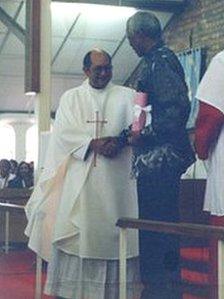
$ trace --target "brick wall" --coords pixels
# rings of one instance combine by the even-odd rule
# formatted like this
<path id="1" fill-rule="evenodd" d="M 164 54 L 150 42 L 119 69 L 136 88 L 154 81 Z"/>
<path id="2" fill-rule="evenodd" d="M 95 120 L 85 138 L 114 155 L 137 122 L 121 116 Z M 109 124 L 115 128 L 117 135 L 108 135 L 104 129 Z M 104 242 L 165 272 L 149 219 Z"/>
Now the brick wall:
<path id="1" fill-rule="evenodd" d="M 172 19 L 166 28 L 164 34 L 164 39 L 167 45 L 177 53 L 193 48 L 201 47 L 206 49 L 207 65 L 215 54 L 224 49 L 224 0 L 188 0 L 187 6 L 183 12 Z M 206 173 L 203 165 L 199 160 L 194 166 L 190 168 L 186 175 L 186 178 L 206 178 Z M 138 67 L 126 82 L 126 86 L 136 87 L 136 82 L 144 63 L 140 63 Z"/>
<path id="2" fill-rule="evenodd" d="M 187 0 L 187 5 L 183 12 L 172 18 L 169 24 L 166 28 L 163 35 L 166 43 L 175 53 L 178 53 L 193 48 L 202 47 L 206 49 L 206 66 L 210 62 L 211 58 L 218 52 L 224 49 L 224 0 Z M 136 79 L 144 64 L 140 64 L 138 67 L 128 79 L 124 85 L 130 86 L 135 88 Z"/>
<path id="3" fill-rule="evenodd" d="M 180 52 L 189 48 L 204 47 L 207 49 L 207 64 L 215 54 L 220 51 L 224 49 L 224 0 L 188 0 L 186 9 L 180 14 L 173 18 L 172 20 L 165 30 L 164 34 L 164 38 L 169 47 L 176 52 Z"/>

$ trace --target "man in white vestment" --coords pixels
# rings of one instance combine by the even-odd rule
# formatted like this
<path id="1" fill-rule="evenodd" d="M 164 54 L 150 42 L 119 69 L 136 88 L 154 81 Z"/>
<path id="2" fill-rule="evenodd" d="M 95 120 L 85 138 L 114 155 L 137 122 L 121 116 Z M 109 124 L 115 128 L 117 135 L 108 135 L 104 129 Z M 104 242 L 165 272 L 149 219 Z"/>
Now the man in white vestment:
<path id="1" fill-rule="evenodd" d="M 33 194 L 26 208 L 28 222 L 26 233 L 29 237 L 29 245 L 36 253 L 49 262 L 47 282 L 45 288 L 45 292 L 58 298 L 87 299 L 118 299 L 118 285 L 119 231 L 115 225 L 118 218 L 123 217 L 138 217 L 137 201 L 135 180 L 130 180 L 131 156 L 131 151 L 129 147 L 124 147 L 118 136 L 120 132 L 132 122 L 132 106 L 134 95 L 134 90 L 128 88 L 114 85 L 110 81 L 112 77 L 112 71 L 111 58 L 108 53 L 97 49 L 87 53 L 83 61 L 83 69 L 88 78 L 81 86 L 69 90 L 62 96 L 57 113 L 53 131 L 46 156 L 44 168 Z M 140 293 L 138 266 L 138 238 L 136 230 L 129 230 L 127 252 L 128 257 L 127 294 L 129 299 L 137 299 Z"/>
<path id="2" fill-rule="evenodd" d="M 206 160 L 208 169 L 204 204 L 204 210 L 210 212 L 210 223 L 213 225 L 224 226 L 224 149 L 224 51 L 220 51 L 212 60 L 205 74 L 200 83 L 196 96 L 200 101 L 199 112 L 196 124 L 195 146 L 199 159 Z M 217 259 L 218 245 L 217 240 L 210 240 L 211 271 L 210 275 L 213 286 L 218 286 L 218 276 Z M 214 296 L 217 296 L 218 289 L 214 289 Z"/>

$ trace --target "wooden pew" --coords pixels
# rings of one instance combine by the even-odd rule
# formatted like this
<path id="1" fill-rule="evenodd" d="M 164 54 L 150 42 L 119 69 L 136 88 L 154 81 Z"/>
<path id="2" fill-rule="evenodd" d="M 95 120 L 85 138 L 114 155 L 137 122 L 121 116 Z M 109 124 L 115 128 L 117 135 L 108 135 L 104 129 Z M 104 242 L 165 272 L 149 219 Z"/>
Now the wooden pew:
<path id="1" fill-rule="evenodd" d="M 197 238 L 210 239 L 214 238 L 218 240 L 217 255 L 219 259 L 218 268 L 218 286 L 217 299 L 224 299 L 224 283 L 223 285 L 224 277 L 224 227 L 213 226 L 209 225 L 196 224 L 184 223 L 172 223 L 166 222 L 145 220 L 128 218 L 122 218 L 117 221 L 117 225 L 120 229 L 120 290 L 119 299 L 126 299 L 126 267 L 127 235 L 127 229 L 132 229 L 145 230 L 149 231 L 166 233 Z M 207 299 L 216 299 L 211 293 Z M 211 288 L 206 291 L 210 292 Z"/>
<path id="2" fill-rule="evenodd" d="M 24 207 L 32 192 L 32 190 L 27 188 L 23 188 L 19 189 L 15 188 L 6 188 L 0 190 L 0 243 L 4 245 L 5 252 L 8 252 L 9 248 L 9 244 L 20 243 L 26 243 L 27 239 L 23 232 L 25 228 L 26 224 L 26 217 L 24 213 Z"/>

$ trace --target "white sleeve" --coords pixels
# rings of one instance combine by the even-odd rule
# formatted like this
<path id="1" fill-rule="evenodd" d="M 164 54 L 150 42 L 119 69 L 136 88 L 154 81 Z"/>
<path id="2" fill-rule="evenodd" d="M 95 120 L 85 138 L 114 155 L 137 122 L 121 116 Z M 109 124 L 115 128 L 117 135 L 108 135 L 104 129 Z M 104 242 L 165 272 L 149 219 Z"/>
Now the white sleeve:
<path id="1" fill-rule="evenodd" d="M 86 157 L 87 151 L 88 151 L 90 142 L 80 147 L 72 152 L 72 156 L 77 159 L 82 160 L 84 161 Z"/>
<path id="2" fill-rule="evenodd" d="M 218 109 L 223 113 L 224 113 L 224 62 L 224 51 L 221 53 L 216 55 L 212 60 L 207 70 L 200 83 L 196 94 L 196 98 L 208 104 L 209 104 Z"/>

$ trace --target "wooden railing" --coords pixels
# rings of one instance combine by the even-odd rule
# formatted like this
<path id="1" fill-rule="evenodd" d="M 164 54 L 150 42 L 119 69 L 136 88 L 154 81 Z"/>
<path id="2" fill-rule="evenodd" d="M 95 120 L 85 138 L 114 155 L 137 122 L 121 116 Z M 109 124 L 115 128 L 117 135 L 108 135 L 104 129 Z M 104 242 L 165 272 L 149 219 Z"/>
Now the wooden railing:
<path id="1" fill-rule="evenodd" d="M 16 211 L 16 212 L 19 211 L 24 211 L 25 206 L 24 205 L 20 205 L 8 203 L 1 203 L 0 201 L 0 209 L 4 211 L 13 211 L 11 212 Z"/>
<path id="2" fill-rule="evenodd" d="M 177 223 L 156 221 L 136 219 L 130 218 L 122 218 L 118 220 L 116 225 L 120 228 L 120 292 L 119 299 L 126 299 L 126 261 L 127 239 L 127 229 L 134 229 L 165 233 L 171 234 L 188 236 L 197 238 L 218 239 L 218 259 L 219 260 L 218 267 L 218 299 L 224 299 L 224 228 L 217 226 L 195 224 L 185 223 Z"/>
<path id="3" fill-rule="evenodd" d="M 8 253 L 9 249 L 9 233 L 10 217 L 10 213 L 13 212 L 14 214 L 21 211 L 22 213 L 24 210 L 25 204 L 30 197 L 32 193 L 32 189 L 24 188 L 5 188 L 0 190 L 0 210 L 5 212 L 4 213 L 0 215 L 4 215 L 5 230 L 4 237 L 4 248 L 6 253 Z"/>
<path id="4" fill-rule="evenodd" d="M 0 200 L 1 202 L 10 201 L 10 202 L 13 201 L 13 202 L 16 201 L 28 200 L 32 192 L 32 189 L 26 188 L 3 188 L 5 189 L 0 189 Z"/>

